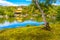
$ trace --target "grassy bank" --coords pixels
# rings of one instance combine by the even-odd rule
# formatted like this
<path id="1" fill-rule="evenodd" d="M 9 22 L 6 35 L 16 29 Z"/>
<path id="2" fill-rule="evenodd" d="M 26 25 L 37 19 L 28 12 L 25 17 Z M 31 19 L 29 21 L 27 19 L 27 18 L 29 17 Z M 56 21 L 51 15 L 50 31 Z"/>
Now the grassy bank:
<path id="1" fill-rule="evenodd" d="M 42 29 L 40 28 L 42 27 L 30 27 L 18 28 L 11 29 L 1 30 L 0 33 L 0 40 L 60 40 L 60 25 L 58 24 L 52 24 L 50 25 L 52 29 L 51 30 L 53 31 L 49 31 Z"/>

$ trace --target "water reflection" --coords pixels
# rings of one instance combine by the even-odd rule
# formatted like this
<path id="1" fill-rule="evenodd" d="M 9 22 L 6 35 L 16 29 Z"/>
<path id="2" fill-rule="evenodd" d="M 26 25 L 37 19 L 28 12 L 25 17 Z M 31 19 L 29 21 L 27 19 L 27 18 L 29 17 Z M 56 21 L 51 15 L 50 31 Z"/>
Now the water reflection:
<path id="1" fill-rule="evenodd" d="M 0 29 L 9 28 L 13 28 L 20 27 L 24 27 L 28 25 L 33 26 L 39 26 L 45 23 L 43 22 L 39 22 L 31 20 L 25 20 L 27 21 L 23 20 L 22 22 L 17 21 L 16 19 L 12 17 L 13 18 L 7 18 L 9 19 L 4 18 L 0 18 Z"/>
<path id="2" fill-rule="evenodd" d="M 11 17 L 7 19 L 5 18 L 0 18 L 0 23 L 2 23 L 2 25 L 5 21 L 12 22 L 16 20 L 14 17 Z"/>

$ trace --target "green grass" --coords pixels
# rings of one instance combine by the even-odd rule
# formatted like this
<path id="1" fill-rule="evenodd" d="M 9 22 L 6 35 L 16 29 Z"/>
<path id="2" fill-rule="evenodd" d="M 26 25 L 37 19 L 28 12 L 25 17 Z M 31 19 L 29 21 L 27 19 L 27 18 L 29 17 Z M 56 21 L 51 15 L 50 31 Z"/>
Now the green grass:
<path id="1" fill-rule="evenodd" d="M 46 30 L 42 29 L 42 25 L 41 27 L 24 27 L 22 28 L 23 27 L 19 28 L 10 29 L 0 30 L 0 40 L 60 40 L 60 24 L 52 24 L 50 25 L 52 29 L 51 30 L 51 31 Z"/>

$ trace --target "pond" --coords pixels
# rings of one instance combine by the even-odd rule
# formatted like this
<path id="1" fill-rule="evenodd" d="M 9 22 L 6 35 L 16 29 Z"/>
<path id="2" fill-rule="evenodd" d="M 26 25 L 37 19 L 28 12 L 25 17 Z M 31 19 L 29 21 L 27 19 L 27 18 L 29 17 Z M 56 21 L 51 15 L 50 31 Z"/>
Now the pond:
<path id="1" fill-rule="evenodd" d="M 39 26 L 43 24 L 45 23 L 43 22 L 39 22 L 31 20 L 26 20 L 22 22 L 20 22 L 14 19 L 15 18 L 6 19 L 2 18 L 4 19 L 0 19 L 0 29 L 11 28 L 21 27 L 32 26 Z"/>

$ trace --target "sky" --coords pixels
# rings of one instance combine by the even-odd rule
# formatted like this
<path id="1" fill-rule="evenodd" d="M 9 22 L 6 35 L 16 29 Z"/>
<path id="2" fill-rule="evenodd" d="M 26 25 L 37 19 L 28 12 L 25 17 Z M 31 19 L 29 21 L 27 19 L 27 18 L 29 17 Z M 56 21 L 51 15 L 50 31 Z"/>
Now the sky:
<path id="1" fill-rule="evenodd" d="M 33 0 L 0 0 L 0 5 L 5 6 L 26 6 L 32 3 L 30 2 Z M 56 3 L 52 3 L 55 5 L 60 5 L 60 1 L 59 3 L 60 0 L 57 0 Z"/>

